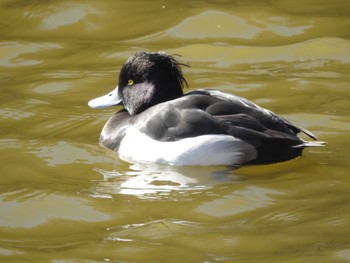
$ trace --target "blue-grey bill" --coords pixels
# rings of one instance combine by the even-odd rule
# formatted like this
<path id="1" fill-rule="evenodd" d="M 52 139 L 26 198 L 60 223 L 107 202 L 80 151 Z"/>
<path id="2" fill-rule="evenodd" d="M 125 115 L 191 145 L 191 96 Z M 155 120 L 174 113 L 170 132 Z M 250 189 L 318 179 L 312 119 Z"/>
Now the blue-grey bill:
<path id="1" fill-rule="evenodd" d="M 88 104 L 91 108 L 98 109 L 102 109 L 108 107 L 117 105 L 121 103 L 121 99 L 118 94 L 118 85 L 114 90 L 107 94 L 103 96 L 93 99 L 88 102 Z"/>

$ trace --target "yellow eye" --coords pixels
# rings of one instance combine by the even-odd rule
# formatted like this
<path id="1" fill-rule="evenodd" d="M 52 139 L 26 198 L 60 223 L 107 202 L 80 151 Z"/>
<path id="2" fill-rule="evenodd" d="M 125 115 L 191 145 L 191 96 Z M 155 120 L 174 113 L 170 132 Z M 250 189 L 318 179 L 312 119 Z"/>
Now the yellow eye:
<path id="1" fill-rule="evenodd" d="M 134 83 L 135 82 L 131 79 L 128 80 L 128 85 L 133 85 Z"/>

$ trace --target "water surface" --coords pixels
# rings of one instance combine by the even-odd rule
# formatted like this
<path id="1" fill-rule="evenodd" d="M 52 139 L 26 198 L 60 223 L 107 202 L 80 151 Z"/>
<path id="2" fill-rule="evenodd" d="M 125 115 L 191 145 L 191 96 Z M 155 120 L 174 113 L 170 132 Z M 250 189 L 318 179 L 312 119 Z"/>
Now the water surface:
<path id="1" fill-rule="evenodd" d="M 350 262 L 350 201 L 349 180 L 350 80 L 349 1 L 222 1 L 26 1 L 4 0 L 0 4 L 0 85 L 1 89 L 0 126 L 1 175 L 0 180 L 0 262 Z M 178 167 L 124 163 L 114 154 L 98 145 L 98 138 L 103 125 L 116 109 L 94 110 L 87 107 L 88 100 L 115 88 L 120 67 L 125 59 L 138 51 L 159 51 L 182 55 L 181 60 L 192 66 L 183 70 L 191 88 L 213 88 L 243 96 L 314 132 L 321 140 L 329 142 L 325 148 L 306 149 L 303 156 L 291 161 L 272 165 L 250 166 L 235 170 L 224 167 Z"/>

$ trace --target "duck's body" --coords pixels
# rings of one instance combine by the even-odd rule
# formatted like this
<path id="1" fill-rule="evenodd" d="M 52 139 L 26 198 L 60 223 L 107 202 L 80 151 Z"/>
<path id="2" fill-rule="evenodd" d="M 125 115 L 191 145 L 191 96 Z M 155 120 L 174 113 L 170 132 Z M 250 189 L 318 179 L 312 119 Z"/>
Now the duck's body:
<path id="1" fill-rule="evenodd" d="M 174 58 L 163 53 L 148 53 L 144 52 L 135 55 L 124 64 L 120 74 L 119 84 L 115 91 L 103 97 L 90 101 L 89 106 L 96 108 L 118 104 L 121 100 L 125 108 L 113 115 L 103 128 L 99 142 L 106 147 L 118 152 L 122 158 L 129 161 L 162 163 L 176 165 L 234 165 L 271 163 L 285 161 L 301 155 L 303 149 L 307 146 L 318 146 L 322 144 L 317 142 L 309 143 L 295 136 L 301 131 L 315 140 L 313 134 L 301 128 L 241 97 L 214 90 L 196 90 L 182 95 L 182 85 L 186 82 L 182 75 L 180 65 Z"/>

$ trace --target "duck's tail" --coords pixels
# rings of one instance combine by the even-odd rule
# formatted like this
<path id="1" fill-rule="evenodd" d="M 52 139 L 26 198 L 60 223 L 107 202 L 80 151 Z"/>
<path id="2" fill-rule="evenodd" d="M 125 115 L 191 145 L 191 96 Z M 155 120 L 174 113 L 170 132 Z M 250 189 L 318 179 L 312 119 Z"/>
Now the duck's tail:
<path id="1" fill-rule="evenodd" d="M 321 141 L 303 141 L 303 143 L 296 145 L 292 146 L 292 148 L 297 148 L 314 147 L 319 147 L 323 146 L 327 144 L 327 142 Z"/>

